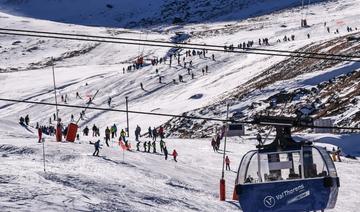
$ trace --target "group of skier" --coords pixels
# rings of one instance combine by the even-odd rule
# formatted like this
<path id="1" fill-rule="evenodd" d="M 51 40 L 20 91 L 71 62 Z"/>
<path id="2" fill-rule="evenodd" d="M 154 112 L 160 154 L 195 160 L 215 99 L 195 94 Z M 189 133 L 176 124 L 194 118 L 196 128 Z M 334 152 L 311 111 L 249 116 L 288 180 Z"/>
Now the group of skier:
<path id="1" fill-rule="evenodd" d="M 187 75 L 191 76 L 191 80 L 195 78 L 195 74 L 192 70 L 193 66 L 193 61 L 190 59 L 188 62 L 185 58 L 190 57 L 197 55 L 201 58 L 202 57 L 206 58 L 206 56 L 207 50 L 203 49 L 205 50 L 187 50 L 184 55 L 182 55 L 178 52 L 176 53 L 170 54 L 169 59 L 170 63 L 169 63 L 171 67 L 171 65 L 173 58 L 178 60 L 178 65 L 183 66 L 187 71 Z M 157 65 L 159 63 L 161 64 L 162 61 L 167 62 L 166 57 L 160 58 L 160 60 L 157 59 L 153 59 L 152 62 L 153 65 Z M 164 76 L 159 75 L 159 71 L 156 67 L 155 74 L 158 75 L 159 82 L 161 84 L 165 82 L 163 82 Z M 204 69 L 203 67 L 201 70 L 203 76 L 204 74 L 209 72 L 208 71 L 209 68 L 207 64 Z M 182 74 L 178 74 L 178 82 L 184 82 L 184 77 Z M 141 81 L 140 84 L 140 88 L 145 91 L 144 85 Z M 178 84 L 176 79 L 172 79 L 173 84 Z M 211 56 L 213 61 L 215 61 L 215 56 L 213 53 Z"/>
<path id="2" fill-rule="evenodd" d="M 30 120 L 29 115 L 26 115 L 25 118 L 21 116 L 19 120 L 19 124 L 21 124 L 23 126 L 29 126 Z"/>
<path id="3" fill-rule="evenodd" d="M 152 148 L 152 153 L 157 153 L 156 144 L 156 138 L 160 136 L 159 146 L 160 144 L 160 152 L 164 154 L 165 160 L 167 160 L 169 154 L 168 151 L 166 144 L 164 140 L 164 129 L 161 125 L 157 131 L 156 128 L 151 129 L 151 127 L 149 127 L 148 136 L 148 138 L 152 138 L 152 141 L 144 141 L 142 142 L 138 139 L 141 135 L 141 129 L 139 125 L 135 128 L 135 140 L 137 141 L 136 148 L 137 151 L 141 151 L 140 148 L 141 143 L 143 143 L 143 152 L 147 152 L 150 153 Z M 110 137 L 112 138 L 117 137 L 117 128 L 115 124 L 111 127 L 112 128 L 106 127 L 105 132 L 105 142 L 108 147 L 111 145 L 109 145 Z M 126 132 L 122 129 L 120 133 L 119 139 L 119 143 L 124 141 L 124 146 L 125 144 L 127 150 L 130 150 L 130 146 L 127 139 L 126 138 Z M 101 140 L 99 139 L 94 143 L 90 141 L 90 144 L 94 144 L 95 150 L 93 154 L 94 156 L 98 156 L 99 154 L 100 144 Z M 172 155 L 175 162 L 177 162 L 177 158 L 178 154 L 176 150 L 174 149 L 171 155 Z M 83 131 L 83 135 L 88 135 L 89 130 L 90 129 L 86 126 Z M 96 129 L 97 132 L 98 128 L 94 125 Z"/>

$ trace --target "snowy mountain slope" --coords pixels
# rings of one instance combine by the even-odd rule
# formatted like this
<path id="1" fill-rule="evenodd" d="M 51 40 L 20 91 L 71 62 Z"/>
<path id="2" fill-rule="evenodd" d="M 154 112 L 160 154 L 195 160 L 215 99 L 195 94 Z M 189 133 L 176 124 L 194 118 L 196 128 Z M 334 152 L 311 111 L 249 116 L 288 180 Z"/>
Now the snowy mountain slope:
<path id="1" fill-rule="evenodd" d="M 124 0 L 120 1 L 110 0 L 105 1 L 87 0 L 66 1 L 36 0 L 29 1 L 25 0 L 2 0 L 0 3 L 0 11 L 34 18 L 66 23 L 95 26 L 140 28 L 152 26 L 164 26 L 164 25 L 205 22 L 231 21 L 238 20 L 269 13 L 282 9 L 301 5 L 301 1 L 295 0 L 283 0 L 279 1 L 269 0 L 264 1 L 256 0 L 244 0 L 240 1 L 234 0 L 206 0 L 192 1 L 188 0 L 184 1 L 174 0 L 146 0 L 138 1 Z M 315 0 L 310 3 L 322 2 L 320 0 Z M 67 11 L 65 14 L 61 11 Z"/>
<path id="2" fill-rule="evenodd" d="M 187 113 L 187 115 L 205 115 L 214 117 L 223 117 L 226 112 L 226 101 L 230 101 L 230 116 L 235 119 L 251 117 L 257 113 L 277 115 L 283 110 L 283 114 L 294 115 L 306 109 L 311 110 L 306 113 L 316 118 L 323 117 L 332 118 L 338 126 L 360 126 L 358 111 L 359 111 L 358 101 L 359 95 L 359 83 L 360 64 L 350 62 L 343 64 L 338 61 L 327 61 L 299 58 L 290 58 L 272 66 L 257 76 L 230 92 L 214 103 Z M 177 136 L 186 137 L 198 137 L 211 136 L 215 130 L 214 127 L 220 127 L 212 122 L 206 124 L 201 121 L 194 121 L 190 123 L 187 119 L 175 118 L 167 123 L 166 127 Z M 356 42 L 349 42 L 346 38 L 349 36 L 346 36 L 323 42 L 313 43 L 298 50 L 302 51 L 323 52 L 326 48 L 328 53 L 337 54 L 347 54 L 358 55 L 360 45 Z M 360 33 L 356 33 L 351 36 L 359 36 Z"/>
<path id="3" fill-rule="evenodd" d="M 68 59 L 56 62 L 56 70 L 61 70 L 57 77 L 59 86 L 65 88 L 60 90 L 61 95 L 68 94 L 70 98 L 74 98 L 75 92 L 79 91 L 84 96 L 95 93 L 100 88 L 100 94 L 94 104 L 100 105 L 104 104 L 109 96 L 113 97 L 114 106 L 124 107 L 124 99 L 127 94 L 131 100 L 131 108 L 135 109 L 140 108 L 144 105 L 148 105 L 150 111 L 179 113 L 198 108 L 216 100 L 226 91 L 231 90 L 250 80 L 255 76 L 284 59 L 279 57 L 253 56 L 255 55 L 215 54 L 217 61 L 195 57 L 187 58 L 187 62 L 193 60 L 192 70 L 195 74 L 195 80 L 190 79 L 185 68 L 175 65 L 170 70 L 168 65 L 160 65 L 156 67 L 148 66 L 140 70 L 122 75 L 122 68 L 127 66 L 142 50 L 148 59 L 164 56 L 168 49 L 151 49 L 147 47 L 129 46 L 125 49 L 120 45 L 100 44 L 90 52 Z M 224 39 L 228 43 L 249 40 L 252 33 L 268 35 L 273 47 L 295 49 L 312 42 L 330 39 L 339 36 L 325 31 L 323 26 L 319 26 L 322 22 L 313 20 L 314 27 L 307 29 L 298 28 L 298 21 L 291 16 L 286 15 L 289 26 L 284 29 L 275 24 L 254 31 L 248 21 L 237 25 L 247 24 L 247 31 L 219 34 L 216 38 L 212 35 L 197 36 L 189 39 L 195 42 L 205 42 L 218 43 Z M 47 95 L 39 96 L 42 101 L 52 101 L 53 97 L 51 93 L 51 72 L 46 75 L 39 75 L 43 70 L 21 74 L 22 78 L 21 84 L 26 84 L 26 78 L 31 77 L 36 83 L 22 90 L 22 98 L 30 98 L 34 95 L 24 95 L 42 87 L 40 93 Z M 45 21 L 33 22 L 33 20 L 24 23 L 22 19 L 11 16 L 11 22 L 2 22 L 5 26 L 11 23 L 26 28 L 34 25 L 38 28 L 45 26 L 50 29 L 54 27 L 63 27 L 65 31 L 78 31 L 92 34 L 97 32 L 103 34 L 109 31 L 84 27 L 68 26 Z M 102 127 L 109 124 L 106 120 L 111 120 L 113 115 L 109 113 L 98 120 L 100 113 L 90 111 L 89 120 L 80 125 L 90 124 L 94 121 Z M 5 74 L 6 78 L 4 86 L 9 89 L 2 89 L 2 93 L 5 97 L 13 92 L 12 86 L 20 80 L 18 76 Z M 276 43 L 276 39 L 282 39 L 282 35 L 289 32 L 291 28 L 296 36 L 295 42 Z M 39 50 L 39 61 L 48 60 L 49 56 L 59 57 L 50 49 Z M 17 119 L 18 114 L 27 113 L 17 110 L 24 107 L 15 107 L 14 110 L 3 110 L 7 117 Z M 41 114 L 34 115 L 32 120 L 46 123 L 53 111 L 50 107 L 45 117 Z M 71 114 L 77 115 L 81 111 L 70 109 L 61 109 L 64 121 L 68 121 Z M 156 33 L 148 33 L 148 38 L 169 39 L 172 33 L 160 35 Z M 74 44 L 89 45 L 88 43 L 55 41 L 67 48 L 71 49 Z M 186 83 L 174 85 L 168 82 L 178 78 L 178 74 L 184 75 Z M 343 20 L 353 26 L 351 20 L 354 15 L 353 10 L 346 10 L 348 15 Z M 158 76 L 154 73 L 156 68 L 164 78 L 164 84 L 158 84 Z M 201 71 L 207 64 L 210 68 L 210 74 L 202 76 Z M 151 123 L 159 125 L 168 119 L 160 118 Z M 135 116 L 133 125 L 143 122 L 140 116 Z M 266 15 L 262 22 L 260 18 L 257 24 L 264 25 L 269 22 Z M 22 61 L 22 57 L 17 56 L 10 59 L 15 65 L 18 60 Z M 278 21 L 283 18 L 284 14 L 276 14 L 273 19 Z M 202 98 L 194 100 L 190 97 L 201 93 Z M 139 87 L 141 81 L 148 92 L 143 92 Z M 337 26 L 335 21 L 327 24 L 333 29 Z M 224 28 L 224 25 L 216 24 L 209 28 Z M 134 32 L 127 32 L 125 36 L 139 36 Z M 77 100 L 71 103 L 84 104 L 85 100 Z M 126 120 L 122 117 L 116 123 L 124 124 Z M 14 41 L 14 37 L 7 36 L 2 39 Z M 306 38 L 306 31 L 313 35 L 311 39 Z M 344 34 L 342 25 L 340 36 Z M 285 14 L 293 13 L 293 11 L 286 11 Z M 89 80 L 90 86 L 84 87 Z M 334 3 L 332 11 L 337 7 Z M 193 27 L 189 26 L 185 30 L 189 30 Z M 68 73 L 76 73 L 69 77 Z M 193 25 L 199 30 L 198 25 Z M 50 67 L 44 70 L 50 71 Z M 105 75 L 99 75 L 101 71 Z M 15 68 L 10 66 L 6 69 Z M 143 123 L 148 126 L 150 123 Z M 103 89 L 105 83 L 107 87 Z M 61 50 L 66 52 L 70 50 Z"/>
<path id="4" fill-rule="evenodd" d="M 42 163 L 42 144 L 34 145 L 28 142 L 36 138 L 23 139 L 6 135 L 7 139 L 1 139 L 0 153 L 2 157 L 0 181 L 2 187 L 0 201 L 0 210 L 5 211 L 18 210 L 16 211 L 35 210 L 45 211 L 52 210 L 76 210 L 129 211 L 133 210 L 140 211 L 206 211 L 210 209 L 216 211 L 220 210 L 229 211 L 238 209 L 231 203 L 218 204 L 216 200 L 218 190 L 219 170 L 221 170 L 221 154 L 210 151 L 211 146 L 204 146 L 204 141 L 167 140 L 167 145 L 170 152 L 174 147 L 179 152 L 178 163 L 172 160 L 171 155 L 167 161 L 159 154 L 136 152 L 125 152 L 125 157 L 117 144 L 112 142 L 110 148 L 104 145 L 100 153 L 101 157 L 92 157 L 93 145 L 88 144 L 88 138 L 84 137 L 81 144 L 71 144 L 50 142 L 46 143 L 46 173 L 43 172 Z M 234 174 L 231 170 L 226 175 L 229 185 L 228 196 L 232 194 Z M 6 123 L 7 127 L 22 133 L 27 133 L 22 129 L 18 129 L 17 123 Z M 234 171 L 240 157 L 235 157 L 241 153 L 229 151 L 234 159 Z M 236 147 L 237 143 L 230 143 L 229 147 Z M 2 138 L 4 137 L 3 128 L 0 132 Z M 183 145 L 189 142 L 193 145 Z M 242 144 L 249 147 L 253 145 Z M 47 137 L 47 141 L 53 140 Z"/>

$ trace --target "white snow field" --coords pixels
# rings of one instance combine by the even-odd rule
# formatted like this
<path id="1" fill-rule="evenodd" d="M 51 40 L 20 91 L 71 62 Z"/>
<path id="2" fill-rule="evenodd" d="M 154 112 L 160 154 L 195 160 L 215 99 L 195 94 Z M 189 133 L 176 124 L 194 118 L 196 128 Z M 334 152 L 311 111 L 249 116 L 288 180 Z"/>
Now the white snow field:
<path id="1" fill-rule="evenodd" d="M 92 157 L 94 147 L 88 143 L 96 138 L 83 136 L 75 143 L 56 143 L 54 137 L 45 137 L 46 163 L 46 172 L 43 171 L 42 144 L 37 144 L 37 133 L 34 127 L 36 122 L 46 126 L 55 109 L 51 106 L 33 105 L 0 101 L 0 211 L 239 211 L 238 204 L 231 199 L 237 167 L 243 154 L 255 147 L 255 140 L 252 134 L 241 139 L 230 139 L 227 148 L 233 171 L 226 171 L 227 195 L 228 202 L 220 202 L 218 196 L 222 162 L 222 154 L 213 152 L 209 139 L 183 139 L 165 138 L 170 153 L 175 148 L 179 154 L 177 163 L 170 158 L 165 162 L 163 155 L 133 151 L 123 153 L 116 142 L 111 142 L 110 148 L 103 144 L 99 157 Z M 165 56 L 170 49 L 155 47 L 145 47 L 89 42 L 72 41 L 0 35 L 0 98 L 11 98 L 54 103 L 52 70 L 48 63 L 51 57 L 56 58 L 55 69 L 59 103 L 61 94 L 69 97 L 68 104 L 85 106 L 88 97 L 99 91 L 91 106 L 107 108 L 107 97 L 113 98 L 111 107 L 115 109 L 125 109 L 125 96 L 129 97 L 129 110 L 178 114 L 207 105 L 217 100 L 227 92 L 248 81 L 285 58 L 258 55 L 225 53 L 215 53 L 215 61 L 211 60 L 211 51 L 205 59 L 195 56 L 186 58 L 187 63 L 192 59 L 195 79 L 191 79 L 186 70 L 174 60 L 170 68 L 168 63 L 155 66 L 148 65 L 140 69 L 123 72 L 142 52 L 148 64 L 150 59 Z M 189 42 L 226 45 L 267 37 L 272 41 L 269 48 L 294 50 L 309 44 L 328 40 L 348 34 L 346 26 L 360 29 L 359 19 L 360 0 L 338 0 L 316 4 L 309 7 L 308 21 L 311 27 L 300 29 L 301 10 L 294 8 L 245 20 L 157 27 L 155 31 L 143 31 L 118 28 L 94 27 L 40 20 L 10 13 L 0 6 L 0 28 L 10 28 L 136 38 L 172 41 L 177 31 L 191 35 Z M 358 160 L 343 158 L 344 162 L 336 163 L 341 185 L 337 205 L 332 211 L 358 211 L 359 203 L 360 179 L 358 175 L 360 164 Z M 89 110 L 79 124 L 81 130 L 86 126 L 98 125 L 103 136 L 105 127 L 115 124 L 121 129 L 126 127 L 126 117 L 124 113 Z M 339 146 L 348 154 L 359 156 L 358 135 L 303 135 L 308 139 Z M 144 133 L 149 126 L 158 127 L 170 118 L 130 114 L 130 140 L 135 147 L 133 132 L 138 123 Z M 267 89 L 292 89 L 301 85 L 302 80 L 329 80 L 320 76 L 335 69 L 331 68 L 298 77 L 300 82 L 283 82 Z M 59 107 L 59 114 L 65 125 L 69 123 L 71 114 L 78 120 L 81 109 Z M 27 130 L 18 124 L 19 116 L 30 115 L 30 126 Z M 346 73 L 349 67 L 359 68 L 353 63 L 345 62 L 336 67 Z M 296 41 L 276 44 L 276 40 L 294 34 Z M 177 80 L 180 73 L 184 76 L 184 83 L 172 83 L 173 78 Z M 209 65 L 209 72 L 203 76 L 200 70 Z M 155 69 L 164 77 L 160 85 Z M 324 22 L 331 28 L 332 33 L 327 32 Z M 74 98 L 77 91 L 83 99 Z M 339 29 L 339 34 L 333 34 L 334 29 Z M 201 98 L 190 98 L 200 93 Z M 144 90 L 140 89 L 140 83 L 144 84 Z M 311 38 L 307 39 L 307 33 L 311 33 Z M 337 70 L 336 75 L 344 74 Z"/>

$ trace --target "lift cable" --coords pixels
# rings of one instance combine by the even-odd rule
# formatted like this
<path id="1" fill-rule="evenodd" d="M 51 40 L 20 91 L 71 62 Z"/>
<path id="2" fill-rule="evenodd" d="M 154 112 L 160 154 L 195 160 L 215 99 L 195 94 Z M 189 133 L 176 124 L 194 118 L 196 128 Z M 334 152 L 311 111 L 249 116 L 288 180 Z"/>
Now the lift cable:
<path id="1" fill-rule="evenodd" d="M 129 110 L 114 109 L 110 108 L 94 107 L 77 105 L 63 104 L 57 104 L 58 107 L 77 108 L 93 110 L 107 111 L 116 112 L 128 113 L 145 115 L 158 116 L 166 117 L 181 118 L 191 119 L 198 120 L 215 121 L 228 123 L 243 124 L 248 124 L 268 126 L 282 126 L 284 125 L 289 126 L 289 124 L 283 123 L 274 123 L 258 121 L 242 121 L 230 119 L 212 118 L 196 116 L 182 115 L 171 114 L 163 113 L 157 113 L 141 111 Z M 333 129 L 344 130 L 360 130 L 360 127 L 353 127 L 323 126 L 305 125 L 297 124 L 292 127 L 307 128 Z M 5 98 L 0 98 L 0 102 L 1 101 L 30 104 L 41 105 L 55 106 L 55 103 L 39 102 L 37 101 L 21 100 Z"/>
<path id="2" fill-rule="evenodd" d="M 1 31 L 16 32 L 30 33 L 41 34 L 56 35 L 67 36 L 84 37 L 100 39 L 106 39 L 119 40 L 130 41 L 143 42 L 152 43 L 169 44 L 173 45 L 192 46 L 198 46 L 206 48 L 211 47 L 223 49 L 224 47 L 225 46 L 208 44 L 191 43 L 187 43 L 173 42 L 156 40 L 142 39 L 129 38 L 121 37 L 114 37 L 100 36 L 81 34 L 64 33 L 44 31 L 26 30 L 16 29 L 12 29 L 0 28 Z M 349 55 L 337 54 L 331 54 L 319 53 L 299 51 L 278 50 L 276 49 L 253 48 L 252 48 L 241 48 L 245 50 L 258 51 L 274 52 L 281 53 L 297 54 L 308 55 L 322 56 L 329 57 L 340 57 L 356 59 L 360 59 L 360 56 Z"/>

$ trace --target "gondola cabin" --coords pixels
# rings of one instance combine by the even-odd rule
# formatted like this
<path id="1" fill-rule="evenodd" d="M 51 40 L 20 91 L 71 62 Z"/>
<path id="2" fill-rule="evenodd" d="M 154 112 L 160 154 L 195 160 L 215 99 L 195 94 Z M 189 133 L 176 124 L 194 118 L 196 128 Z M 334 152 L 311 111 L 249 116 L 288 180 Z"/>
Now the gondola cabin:
<path id="1" fill-rule="evenodd" d="M 314 211 L 334 208 L 337 199 L 339 183 L 339 179 L 334 164 L 326 150 L 324 148 L 315 146 L 308 142 L 296 142 L 292 139 L 290 134 L 291 120 L 280 120 L 288 123 L 275 126 L 277 133 L 274 141 L 267 145 L 259 144 L 256 150 L 251 151 L 244 155 L 240 164 L 235 184 L 236 193 L 242 209 L 246 212 L 271 211 Z"/>

